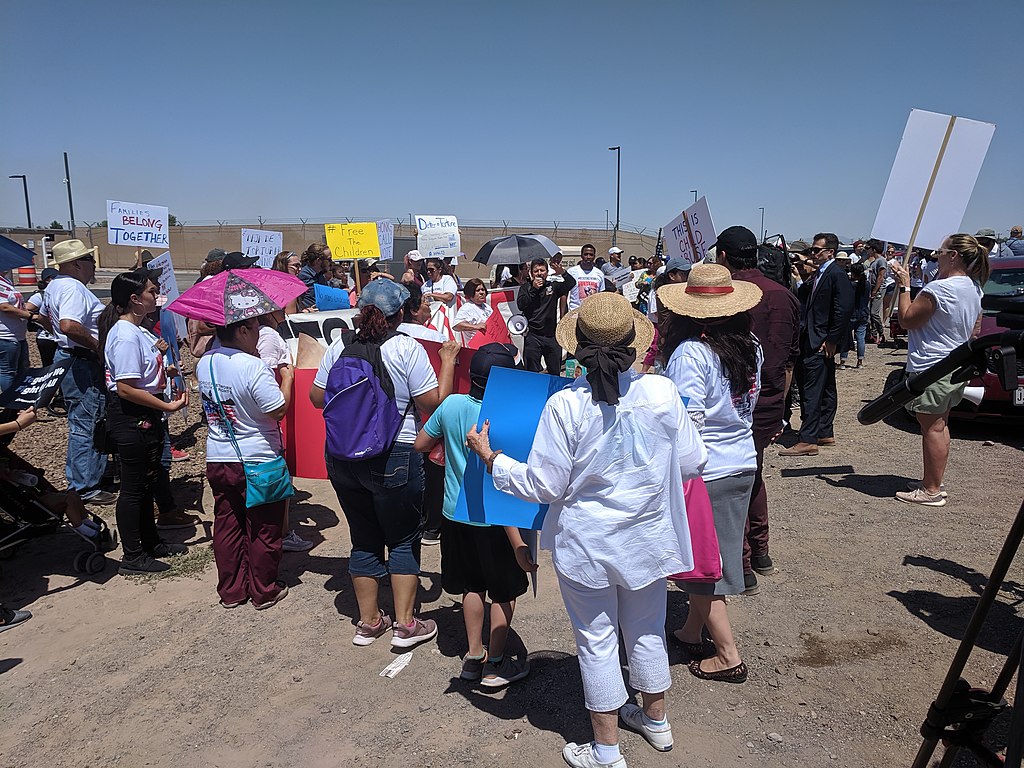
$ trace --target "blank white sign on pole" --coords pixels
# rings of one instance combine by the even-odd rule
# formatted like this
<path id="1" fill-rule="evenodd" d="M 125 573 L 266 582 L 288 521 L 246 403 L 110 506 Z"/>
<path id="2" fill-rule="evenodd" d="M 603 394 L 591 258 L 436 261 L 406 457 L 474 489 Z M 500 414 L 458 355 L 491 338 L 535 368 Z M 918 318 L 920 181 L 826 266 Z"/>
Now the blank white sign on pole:
<path id="1" fill-rule="evenodd" d="M 946 235 L 958 232 L 995 129 L 994 124 L 915 109 L 911 111 L 870 235 L 880 240 L 931 249 L 939 248 Z"/>

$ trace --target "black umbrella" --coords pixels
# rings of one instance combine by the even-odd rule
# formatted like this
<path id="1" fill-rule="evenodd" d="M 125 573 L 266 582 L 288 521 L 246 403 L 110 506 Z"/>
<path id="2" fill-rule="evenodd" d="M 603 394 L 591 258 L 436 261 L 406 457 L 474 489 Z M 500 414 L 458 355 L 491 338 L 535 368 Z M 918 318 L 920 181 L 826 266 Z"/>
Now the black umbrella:
<path id="1" fill-rule="evenodd" d="M 542 235 L 532 234 L 516 234 L 493 239 L 484 244 L 474 258 L 475 262 L 487 265 L 523 264 L 538 258 L 547 259 L 560 252 L 560 247 L 550 239 Z"/>

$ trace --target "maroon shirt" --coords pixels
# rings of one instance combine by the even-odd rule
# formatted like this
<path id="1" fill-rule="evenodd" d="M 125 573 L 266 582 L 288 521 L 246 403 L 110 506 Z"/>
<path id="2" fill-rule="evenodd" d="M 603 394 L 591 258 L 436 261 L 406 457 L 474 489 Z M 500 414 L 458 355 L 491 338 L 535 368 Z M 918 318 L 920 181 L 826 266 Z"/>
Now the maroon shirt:
<path id="1" fill-rule="evenodd" d="M 766 439 L 781 431 L 785 408 L 785 386 L 787 366 L 795 363 L 799 355 L 799 302 L 790 290 L 767 277 L 757 269 L 735 271 L 731 278 L 753 283 L 762 290 L 763 295 L 758 305 L 749 311 L 752 324 L 752 331 L 762 345 L 763 361 L 761 372 L 761 389 L 753 416 L 753 426 L 756 437 L 760 432 Z"/>

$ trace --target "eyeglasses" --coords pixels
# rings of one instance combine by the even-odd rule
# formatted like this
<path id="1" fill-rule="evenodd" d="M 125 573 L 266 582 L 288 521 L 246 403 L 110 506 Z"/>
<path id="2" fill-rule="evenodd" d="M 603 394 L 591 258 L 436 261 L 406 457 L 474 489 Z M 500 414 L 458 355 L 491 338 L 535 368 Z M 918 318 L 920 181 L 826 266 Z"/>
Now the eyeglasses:
<path id="1" fill-rule="evenodd" d="M 816 255 L 821 252 L 826 251 L 830 251 L 834 249 L 824 247 L 811 247 L 808 252 L 812 255 Z"/>
<path id="2" fill-rule="evenodd" d="M 932 256 L 938 256 L 943 253 L 952 254 L 958 254 L 959 252 L 953 249 L 937 249 L 932 252 Z"/>

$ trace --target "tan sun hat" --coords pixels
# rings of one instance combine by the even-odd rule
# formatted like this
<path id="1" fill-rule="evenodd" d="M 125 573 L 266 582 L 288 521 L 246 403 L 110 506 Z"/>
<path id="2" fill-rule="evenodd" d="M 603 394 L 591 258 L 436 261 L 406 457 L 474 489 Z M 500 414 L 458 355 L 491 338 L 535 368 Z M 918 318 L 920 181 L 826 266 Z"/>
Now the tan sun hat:
<path id="1" fill-rule="evenodd" d="M 87 256 L 93 255 L 97 251 L 97 247 L 89 248 L 80 240 L 74 239 L 58 242 L 53 246 L 52 251 L 53 262 L 58 265 L 74 261 Z"/>
<path id="2" fill-rule="evenodd" d="M 676 315 L 703 319 L 708 318 L 727 317 L 749 310 L 758 304 L 762 297 L 762 290 L 752 283 L 743 280 L 733 281 L 730 271 L 724 266 L 716 264 L 695 264 L 691 271 L 687 282 L 667 284 L 657 290 L 657 301 Z"/>
<path id="3" fill-rule="evenodd" d="M 575 354 L 578 346 L 576 334 L 578 327 L 582 334 L 595 343 L 608 345 L 620 342 L 628 335 L 631 329 L 635 331 L 635 337 L 630 346 L 642 354 L 647 351 L 654 339 L 654 326 L 648 318 L 634 309 L 622 295 L 610 292 L 602 292 L 585 299 L 580 307 L 566 314 L 558 323 L 555 334 L 559 344 L 571 354 Z"/>

